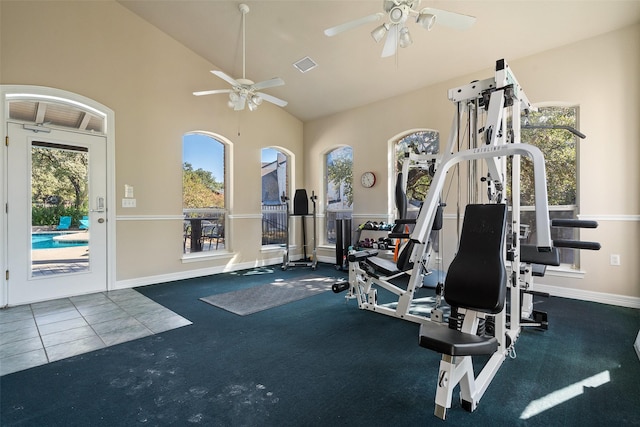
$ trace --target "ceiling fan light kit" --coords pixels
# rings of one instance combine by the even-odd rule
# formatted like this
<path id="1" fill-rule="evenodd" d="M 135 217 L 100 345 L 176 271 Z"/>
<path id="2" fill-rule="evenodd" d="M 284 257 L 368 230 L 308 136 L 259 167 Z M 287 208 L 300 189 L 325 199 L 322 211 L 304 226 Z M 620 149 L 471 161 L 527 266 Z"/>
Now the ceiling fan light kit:
<path id="1" fill-rule="evenodd" d="M 424 11 L 427 9 L 423 9 L 423 11 L 421 11 L 415 21 L 428 31 L 430 31 L 435 23 L 436 21 L 436 16 L 427 12 Z"/>
<path id="2" fill-rule="evenodd" d="M 417 24 L 428 31 L 436 24 L 460 30 L 467 29 L 475 23 L 476 18 L 471 16 L 427 7 L 420 10 L 415 9 L 420 5 L 420 0 L 383 0 L 383 12 L 373 14 L 329 28 L 324 31 L 325 35 L 331 37 L 341 33 L 381 19 L 386 15 L 389 21 L 376 27 L 370 34 L 377 43 L 386 37 L 381 57 L 387 57 L 395 54 L 398 46 L 402 48 L 410 46 L 413 42 L 409 29 L 405 24 L 410 16 L 414 17 Z"/>
<path id="3" fill-rule="evenodd" d="M 274 96 L 257 91 L 264 89 L 285 85 L 284 81 L 279 77 L 256 83 L 246 78 L 246 56 L 245 16 L 250 10 L 247 4 L 240 4 L 239 9 L 242 15 L 242 51 L 243 77 L 238 79 L 234 79 L 223 72 L 218 70 L 213 70 L 210 72 L 230 84 L 233 88 L 229 89 L 213 90 L 192 92 L 196 96 L 224 93 L 229 93 L 228 106 L 236 111 L 244 110 L 246 105 L 250 111 L 255 111 L 260 104 L 265 100 L 278 106 L 283 107 L 287 105 L 287 102 Z"/>

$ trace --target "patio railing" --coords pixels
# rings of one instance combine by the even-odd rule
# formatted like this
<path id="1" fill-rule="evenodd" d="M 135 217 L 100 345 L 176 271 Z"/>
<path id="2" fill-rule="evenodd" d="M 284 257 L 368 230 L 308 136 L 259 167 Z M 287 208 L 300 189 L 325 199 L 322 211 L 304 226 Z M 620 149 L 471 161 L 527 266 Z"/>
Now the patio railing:
<path id="1" fill-rule="evenodd" d="M 287 221 L 287 205 L 262 205 L 262 245 L 286 244 L 287 234 L 286 235 Z"/>

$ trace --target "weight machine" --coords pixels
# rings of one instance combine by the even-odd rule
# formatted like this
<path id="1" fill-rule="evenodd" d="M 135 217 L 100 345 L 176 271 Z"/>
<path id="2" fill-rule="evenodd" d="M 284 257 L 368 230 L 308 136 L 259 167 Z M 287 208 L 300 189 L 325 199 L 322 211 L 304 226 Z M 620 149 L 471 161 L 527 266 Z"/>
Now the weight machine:
<path id="1" fill-rule="evenodd" d="M 524 324 L 544 323 L 531 308 L 533 289 L 533 265 L 559 265 L 558 246 L 597 249 L 599 244 L 591 242 L 553 242 L 550 233 L 551 222 L 549 218 L 544 157 L 538 148 L 520 141 L 520 114 L 533 108 L 505 60 L 498 60 L 496 64 L 494 77 L 450 89 L 448 95 L 456 109 L 446 150 L 436 161 L 433 180 L 413 230 L 395 265 L 377 258 L 374 250 L 349 253 L 349 282 L 334 284 L 334 292 L 349 289 L 347 297 L 357 299 L 359 308 L 415 322 L 420 325 L 419 345 L 442 354 L 438 376 L 434 414 L 444 420 L 451 405 L 454 389 L 459 385 L 463 409 L 473 411 L 507 356 L 515 357 L 515 345 Z M 470 195 L 460 236 L 458 251 L 449 268 L 442 292 L 437 296 L 435 307 L 427 314 L 410 312 L 414 299 L 414 292 L 421 284 L 425 255 L 429 248 L 429 236 L 441 213 L 441 194 L 449 171 L 465 161 L 468 165 L 468 191 Z M 521 247 L 519 239 L 520 221 L 520 156 L 528 156 L 534 165 L 535 209 L 537 242 L 535 246 Z M 397 304 L 378 304 L 376 291 L 380 286 L 398 297 Z M 487 355 L 488 359 L 476 377 L 471 358 L 477 355 Z M 442 295 L 453 311 L 446 323 L 440 303 Z M 552 224 L 559 226 L 593 226 L 582 221 L 573 220 Z M 511 214 L 509 222 L 506 196 L 507 182 L 511 179 Z M 403 275 L 409 275 L 408 284 L 404 288 L 391 282 Z M 486 196 L 481 197 L 480 182 L 486 185 Z M 511 161 L 511 176 L 507 177 L 507 161 Z M 468 146 L 463 149 L 462 142 L 467 140 Z"/>

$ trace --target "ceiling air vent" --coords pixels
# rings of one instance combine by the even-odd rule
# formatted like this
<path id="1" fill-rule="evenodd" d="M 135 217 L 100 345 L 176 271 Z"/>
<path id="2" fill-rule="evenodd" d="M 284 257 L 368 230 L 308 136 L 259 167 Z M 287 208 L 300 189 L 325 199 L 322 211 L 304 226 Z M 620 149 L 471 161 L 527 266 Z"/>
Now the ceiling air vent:
<path id="1" fill-rule="evenodd" d="M 308 56 L 299 60 L 292 65 L 300 71 L 300 72 L 305 73 L 316 67 L 317 67 L 318 64 L 309 57 Z"/>

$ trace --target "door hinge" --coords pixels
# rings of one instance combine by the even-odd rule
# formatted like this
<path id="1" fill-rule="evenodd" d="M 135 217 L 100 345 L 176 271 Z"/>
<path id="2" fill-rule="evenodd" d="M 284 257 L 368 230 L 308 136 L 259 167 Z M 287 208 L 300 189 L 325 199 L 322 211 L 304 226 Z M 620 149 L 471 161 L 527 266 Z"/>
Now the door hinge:
<path id="1" fill-rule="evenodd" d="M 9 144 L 9 138 L 8 134 L 5 138 L 5 145 L 8 146 Z"/>
<path id="2" fill-rule="evenodd" d="M 9 270 L 6 270 L 5 275 L 5 280 L 7 280 L 8 282 L 9 278 Z"/>

